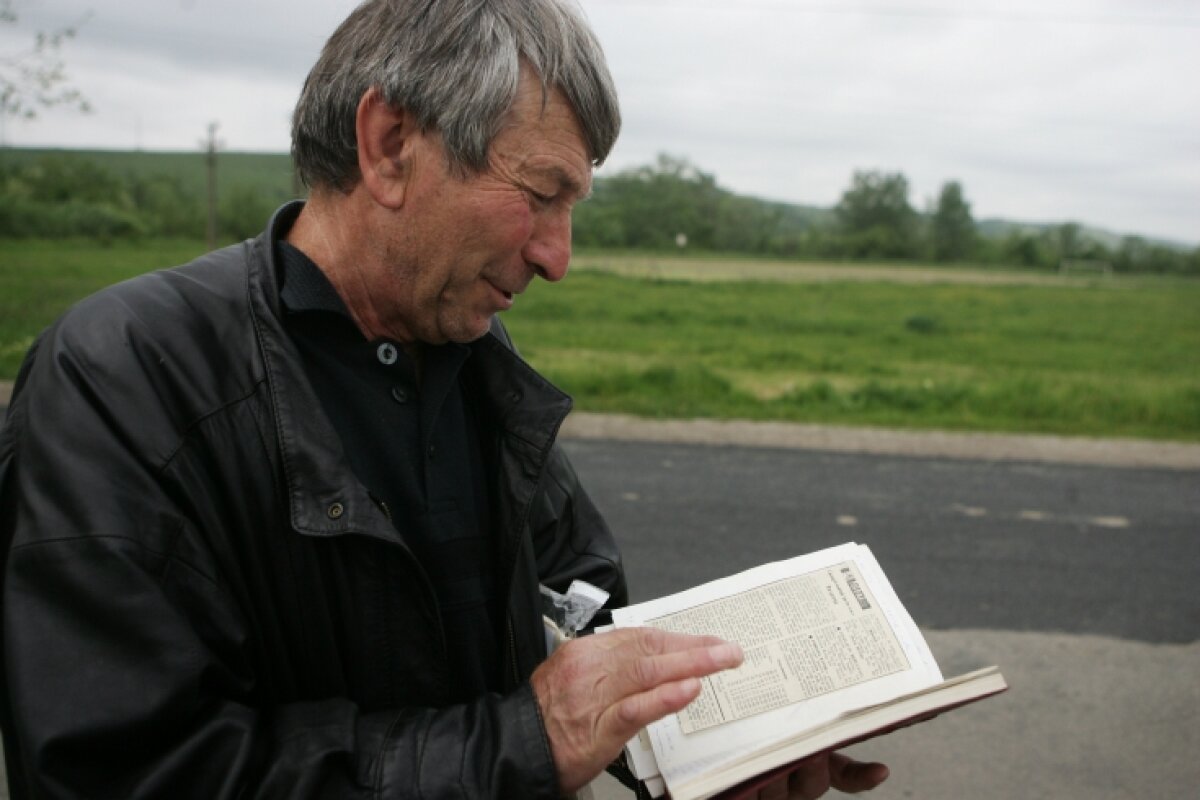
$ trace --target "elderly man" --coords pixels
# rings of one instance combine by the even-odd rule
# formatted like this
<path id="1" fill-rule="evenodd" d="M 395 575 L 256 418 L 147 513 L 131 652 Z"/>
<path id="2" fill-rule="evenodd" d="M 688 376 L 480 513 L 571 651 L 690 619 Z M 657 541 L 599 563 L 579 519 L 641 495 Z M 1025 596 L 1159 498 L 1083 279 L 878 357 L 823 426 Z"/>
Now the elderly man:
<path id="1" fill-rule="evenodd" d="M 606 157 L 620 127 L 615 95 L 599 47 L 576 11 L 562 0 L 368 0 L 333 34 L 307 81 L 294 116 L 293 158 L 312 193 L 307 203 L 284 206 L 259 238 L 109 289 L 80 303 L 38 339 L 24 364 L 0 442 L 0 533 L 3 537 L 3 729 L 13 797 L 555 797 L 583 786 L 603 769 L 637 729 L 695 699 L 699 677 L 740 663 L 737 647 L 715 640 L 636 630 L 583 637 L 545 658 L 538 583 L 560 590 L 577 577 L 626 597 L 619 557 L 610 533 L 553 439 L 570 401 L 517 357 L 497 319 L 535 277 L 557 282 L 568 270 L 571 206 L 589 193 L 592 168 Z M 874 786 L 882 769 L 835 758 L 804 762 L 790 779 L 797 796 Z"/>

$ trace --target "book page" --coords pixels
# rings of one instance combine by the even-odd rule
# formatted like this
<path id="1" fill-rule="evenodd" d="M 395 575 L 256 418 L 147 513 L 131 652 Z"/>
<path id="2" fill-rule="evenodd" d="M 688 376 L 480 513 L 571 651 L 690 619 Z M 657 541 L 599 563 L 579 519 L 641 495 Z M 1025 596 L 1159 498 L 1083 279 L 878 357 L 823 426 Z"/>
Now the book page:
<path id="1" fill-rule="evenodd" d="M 925 642 L 867 547 L 851 543 L 788 560 L 771 563 L 672 595 L 612 612 L 615 627 L 654 625 L 671 630 L 710 633 L 738 642 L 747 654 L 744 666 L 706 679 L 700 701 L 647 727 L 659 769 L 669 786 L 743 758 L 748 753 L 838 717 L 848 709 L 883 702 L 899 694 L 917 691 L 941 681 L 941 674 Z"/>
<path id="2" fill-rule="evenodd" d="M 853 561 L 845 561 L 824 569 L 776 581 L 750 590 L 646 621 L 649 626 L 682 633 L 709 633 L 740 644 L 746 657 L 740 668 L 704 678 L 702 695 L 678 716 L 681 729 L 688 734 L 778 708 L 907 669 L 910 665 L 897 639 Z"/>

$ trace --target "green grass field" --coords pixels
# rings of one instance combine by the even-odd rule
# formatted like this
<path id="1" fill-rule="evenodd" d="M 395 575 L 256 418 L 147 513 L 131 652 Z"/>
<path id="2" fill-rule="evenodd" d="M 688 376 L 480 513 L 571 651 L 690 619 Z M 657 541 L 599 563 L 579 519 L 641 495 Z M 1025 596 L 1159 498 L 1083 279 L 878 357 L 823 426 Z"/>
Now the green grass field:
<path id="1" fill-rule="evenodd" d="M 152 240 L 140 243 L 124 242 L 102 245 L 87 241 L 61 242 L 0 240 L 0 379 L 13 379 L 25 352 L 37 334 L 73 303 L 103 287 L 160 267 L 182 263 L 204 252 L 204 243 L 190 241 Z"/>
<path id="2" fill-rule="evenodd" d="M 799 265 L 791 272 L 774 263 L 755 274 L 752 263 L 679 266 L 644 277 L 617 274 L 623 262 L 588 262 L 559 285 L 535 284 L 505 318 L 525 357 L 576 398 L 577 408 L 666 418 L 703 417 L 788 420 L 911 427 L 1200 440 L 1200 281 L 1139 278 L 1086 279 L 1048 283 L 1033 281 L 982 282 L 975 272 L 940 269 L 915 281 L 911 268 L 886 268 L 842 282 L 823 268 Z M 148 242 L 99 248 L 91 243 L 0 243 L 0 377 L 11 379 L 34 335 L 68 305 L 96 288 L 152 268 L 184 261 L 203 250 L 196 242 Z"/>
<path id="3" fill-rule="evenodd" d="M 629 278 L 591 270 L 576 272 L 560 286 L 535 285 L 506 319 L 526 357 L 577 399 L 577 408 L 599 411 L 620 411 L 654 417 L 720 417 L 975 430 L 1019 431 L 1200 440 L 1200 282 L 1133 280 L 1082 281 L 1070 286 L 1002 285 L 948 282 L 763 282 L 704 282 Z"/>

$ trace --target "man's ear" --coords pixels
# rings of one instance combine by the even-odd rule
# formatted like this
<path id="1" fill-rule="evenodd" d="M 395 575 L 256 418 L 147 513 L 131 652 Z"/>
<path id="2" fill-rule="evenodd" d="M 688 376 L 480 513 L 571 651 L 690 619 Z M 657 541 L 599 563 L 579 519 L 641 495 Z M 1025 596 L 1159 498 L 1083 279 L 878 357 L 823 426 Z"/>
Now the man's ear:
<path id="1" fill-rule="evenodd" d="M 412 116 L 402 109 L 393 108 L 386 102 L 378 88 L 372 87 L 361 97 L 356 114 L 356 132 L 359 168 L 364 186 L 376 202 L 387 208 L 396 209 L 403 205 L 412 170 L 415 139 L 421 132 Z"/>

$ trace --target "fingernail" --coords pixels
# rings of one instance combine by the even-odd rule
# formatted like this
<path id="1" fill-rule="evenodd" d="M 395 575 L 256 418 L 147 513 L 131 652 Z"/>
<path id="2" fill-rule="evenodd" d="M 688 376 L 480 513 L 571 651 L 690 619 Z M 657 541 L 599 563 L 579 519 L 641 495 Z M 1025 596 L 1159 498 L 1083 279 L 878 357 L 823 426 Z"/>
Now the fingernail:
<path id="1" fill-rule="evenodd" d="M 743 659 L 743 653 L 741 649 L 737 644 L 731 643 L 714 646 L 710 652 L 713 658 L 719 665 L 726 666 L 734 666 L 740 664 Z"/>

